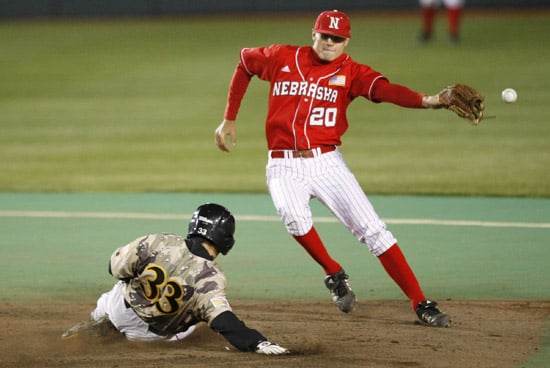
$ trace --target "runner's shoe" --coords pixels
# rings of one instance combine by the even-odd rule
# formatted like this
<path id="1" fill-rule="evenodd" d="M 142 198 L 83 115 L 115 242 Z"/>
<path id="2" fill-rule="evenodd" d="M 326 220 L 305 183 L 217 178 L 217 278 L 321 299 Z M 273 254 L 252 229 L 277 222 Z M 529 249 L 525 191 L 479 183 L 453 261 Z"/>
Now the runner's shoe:
<path id="1" fill-rule="evenodd" d="M 95 337 L 105 336 L 117 330 L 110 321 L 107 316 L 105 316 L 98 320 L 92 320 L 80 323 L 74 326 L 66 331 L 62 334 L 62 339 L 70 339 L 78 336 Z"/>

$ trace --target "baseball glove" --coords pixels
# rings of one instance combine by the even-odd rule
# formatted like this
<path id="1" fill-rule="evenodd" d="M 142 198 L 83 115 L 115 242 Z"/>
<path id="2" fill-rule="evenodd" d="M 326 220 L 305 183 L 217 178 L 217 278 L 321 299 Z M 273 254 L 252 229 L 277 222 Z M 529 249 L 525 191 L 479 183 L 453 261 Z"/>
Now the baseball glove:
<path id="1" fill-rule="evenodd" d="M 483 118 L 484 106 L 483 102 L 484 98 L 481 94 L 471 87 L 463 84 L 454 84 L 456 85 L 449 86 L 441 91 L 438 95 L 441 106 L 454 112 L 459 116 L 468 120 L 474 125 L 478 125 Z"/>

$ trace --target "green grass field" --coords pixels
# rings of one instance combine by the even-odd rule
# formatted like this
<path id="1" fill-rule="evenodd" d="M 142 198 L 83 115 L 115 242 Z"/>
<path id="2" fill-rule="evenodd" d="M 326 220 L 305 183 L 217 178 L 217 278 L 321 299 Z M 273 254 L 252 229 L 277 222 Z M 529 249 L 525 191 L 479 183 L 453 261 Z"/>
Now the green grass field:
<path id="1" fill-rule="evenodd" d="M 95 192 L 145 191 L 186 192 L 265 192 L 266 149 L 263 129 L 266 107 L 267 83 L 254 79 L 239 114 L 238 146 L 230 155 L 219 152 L 213 142 L 213 132 L 223 117 L 228 84 L 242 47 L 278 43 L 309 44 L 313 15 L 287 17 L 217 17 L 186 19 L 83 21 L 30 21 L 0 22 L 0 191 Z M 549 197 L 550 193 L 550 48 L 550 13 L 506 15 L 465 14 L 462 44 L 457 47 L 447 43 L 444 18 L 439 19 L 437 40 L 430 45 L 420 45 L 416 39 L 420 19 L 413 15 L 351 14 L 354 35 L 348 50 L 353 58 L 383 72 L 393 81 L 432 95 L 451 83 L 462 82 L 473 85 L 486 95 L 486 115 L 497 115 L 475 128 L 446 111 L 407 110 L 387 104 L 376 105 L 362 99 L 353 103 L 349 112 L 350 124 L 342 149 L 347 160 L 368 193 L 515 196 Z M 519 93 L 518 103 L 510 105 L 500 102 L 500 90 L 513 86 Z"/>

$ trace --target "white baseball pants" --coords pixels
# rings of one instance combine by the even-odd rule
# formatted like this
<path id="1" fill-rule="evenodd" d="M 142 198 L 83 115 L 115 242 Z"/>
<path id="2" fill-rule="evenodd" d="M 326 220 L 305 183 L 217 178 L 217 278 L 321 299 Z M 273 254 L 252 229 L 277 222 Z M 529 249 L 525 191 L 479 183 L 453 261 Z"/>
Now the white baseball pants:
<path id="1" fill-rule="evenodd" d="M 316 198 L 336 216 L 361 243 L 366 244 L 373 255 L 379 256 L 396 243 L 395 237 L 387 229 L 386 225 L 379 217 L 354 176 L 346 164 L 340 152 L 337 150 L 323 154 L 319 153 L 312 158 L 287 158 L 273 158 L 269 157 L 266 169 L 267 184 L 275 207 L 289 233 L 295 236 L 300 236 L 309 232 L 313 225 L 312 213 L 309 203 L 312 198 Z"/>

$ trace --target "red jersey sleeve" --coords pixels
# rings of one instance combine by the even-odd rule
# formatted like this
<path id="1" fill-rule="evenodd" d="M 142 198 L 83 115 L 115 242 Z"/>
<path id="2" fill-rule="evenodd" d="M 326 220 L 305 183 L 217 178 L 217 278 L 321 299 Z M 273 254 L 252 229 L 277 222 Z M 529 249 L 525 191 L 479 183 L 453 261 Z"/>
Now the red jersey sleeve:
<path id="1" fill-rule="evenodd" d="M 241 62 L 239 62 L 230 83 L 224 117 L 227 120 L 236 120 L 237 115 L 243 98 L 245 94 L 251 79 L 253 75 L 249 75 L 243 66 Z"/>
<path id="2" fill-rule="evenodd" d="M 391 83 L 386 79 L 379 79 L 374 83 L 371 95 L 371 100 L 378 102 L 389 102 L 403 107 L 414 108 L 422 108 L 422 100 L 423 94 L 414 91 L 402 85 Z"/>
<path id="3" fill-rule="evenodd" d="M 248 48 L 241 49 L 240 60 L 234 73 L 230 83 L 227 102 L 224 117 L 228 120 L 235 120 L 242 100 L 245 94 L 252 77 L 256 75 L 263 80 L 269 80 L 269 75 L 270 71 L 269 64 L 271 56 L 278 49 L 278 45 L 268 47 Z"/>

